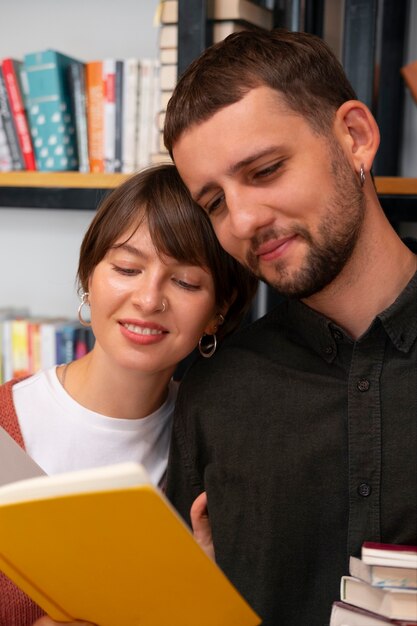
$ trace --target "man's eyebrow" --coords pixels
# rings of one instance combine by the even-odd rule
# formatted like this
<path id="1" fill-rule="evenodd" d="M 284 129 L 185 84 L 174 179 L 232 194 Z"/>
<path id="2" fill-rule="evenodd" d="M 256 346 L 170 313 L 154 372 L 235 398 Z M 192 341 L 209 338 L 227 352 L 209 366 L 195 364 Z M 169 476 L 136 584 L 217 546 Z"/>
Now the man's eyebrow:
<path id="1" fill-rule="evenodd" d="M 258 159 L 271 154 L 275 153 L 280 147 L 273 145 L 265 148 L 249 155 L 245 158 L 233 164 L 226 172 L 226 176 L 231 176 L 235 174 L 245 167 L 251 164 Z M 218 186 L 215 182 L 210 181 L 203 186 L 194 196 L 194 200 L 198 203 L 204 195 L 210 191 Z"/>

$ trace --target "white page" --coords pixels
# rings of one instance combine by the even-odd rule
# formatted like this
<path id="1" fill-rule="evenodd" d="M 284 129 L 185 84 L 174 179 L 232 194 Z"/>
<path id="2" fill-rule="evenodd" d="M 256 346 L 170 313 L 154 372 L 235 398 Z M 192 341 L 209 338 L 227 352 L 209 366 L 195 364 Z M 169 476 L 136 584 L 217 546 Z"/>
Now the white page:
<path id="1" fill-rule="evenodd" d="M 38 476 L 45 475 L 44 471 L 13 439 L 1 426 L 0 428 L 0 485 L 2 485 Z"/>

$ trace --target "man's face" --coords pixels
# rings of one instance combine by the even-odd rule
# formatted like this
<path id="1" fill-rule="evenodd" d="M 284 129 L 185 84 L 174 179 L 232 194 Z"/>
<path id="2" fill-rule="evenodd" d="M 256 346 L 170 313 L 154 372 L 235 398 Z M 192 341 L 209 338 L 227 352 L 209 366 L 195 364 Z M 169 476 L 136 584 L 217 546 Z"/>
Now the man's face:
<path id="1" fill-rule="evenodd" d="M 238 102 L 222 109 L 208 120 L 185 131 L 173 148 L 174 160 L 193 197 L 208 214 L 221 244 L 231 255 L 280 292 L 290 296 L 305 298 L 321 290 L 338 275 L 353 251 L 364 218 L 364 198 L 356 176 L 336 139 L 315 134 L 305 119 L 288 109 L 275 91 L 263 86 L 252 90 Z"/>

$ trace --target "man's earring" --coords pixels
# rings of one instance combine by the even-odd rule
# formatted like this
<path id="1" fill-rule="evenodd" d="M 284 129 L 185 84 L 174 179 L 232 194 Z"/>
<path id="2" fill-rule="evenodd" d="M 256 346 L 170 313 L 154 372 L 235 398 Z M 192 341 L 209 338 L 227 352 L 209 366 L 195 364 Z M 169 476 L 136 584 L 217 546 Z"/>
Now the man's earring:
<path id="1" fill-rule="evenodd" d="M 361 163 L 359 175 L 361 187 L 363 187 L 364 184 L 366 179 L 364 167 L 363 163 L 362 165 Z"/>

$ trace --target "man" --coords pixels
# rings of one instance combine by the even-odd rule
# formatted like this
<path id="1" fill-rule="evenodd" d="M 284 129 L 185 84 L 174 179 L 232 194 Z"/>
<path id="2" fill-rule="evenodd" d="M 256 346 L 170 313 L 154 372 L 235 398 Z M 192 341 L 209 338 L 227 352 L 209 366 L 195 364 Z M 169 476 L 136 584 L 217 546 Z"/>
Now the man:
<path id="1" fill-rule="evenodd" d="M 223 248 L 287 298 L 275 310 L 234 336 L 212 359 L 201 359 L 181 383 L 168 480 L 168 495 L 187 521 L 194 497 L 206 490 L 217 563 L 263 619 L 263 626 L 326 626 L 333 601 L 338 599 L 340 577 L 348 572 L 348 555 L 359 554 L 363 540 L 417 544 L 417 293 L 416 258 L 393 231 L 379 204 L 370 173 L 379 140 L 377 125 L 368 108 L 358 101 L 338 62 L 320 39 L 301 33 L 247 31 L 236 34 L 205 51 L 181 77 L 167 110 L 165 141 L 193 197 L 209 215 Z"/>
<path id="2" fill-rule="evenodd" d="M 264 625 L 326 626 L 333 601 L 339 598 L 340 577 L 348 572 L 348 555 L 359 555 L 363 540 L 417 544 L 417 293 L 416 258 L 392 229 L 379 203 L 370 172 L 379 141 L 378 127 L 368 108 L 357 99 L 339 64 L 322 40 L 299 32 L 237 32 L 204 52 L 182 75 L 166 113 L 165 142 L 192 196 L 209 215 L 220 242 L 227 251 L 287 298 L 274 311 L 236 335 L 213 359 L 205 359 L 192 368 L 180 390 L 168 482 L 168 496 L 186 519 L 195 496 L 206 490 L 217 562 L 261 617 Z"/>

